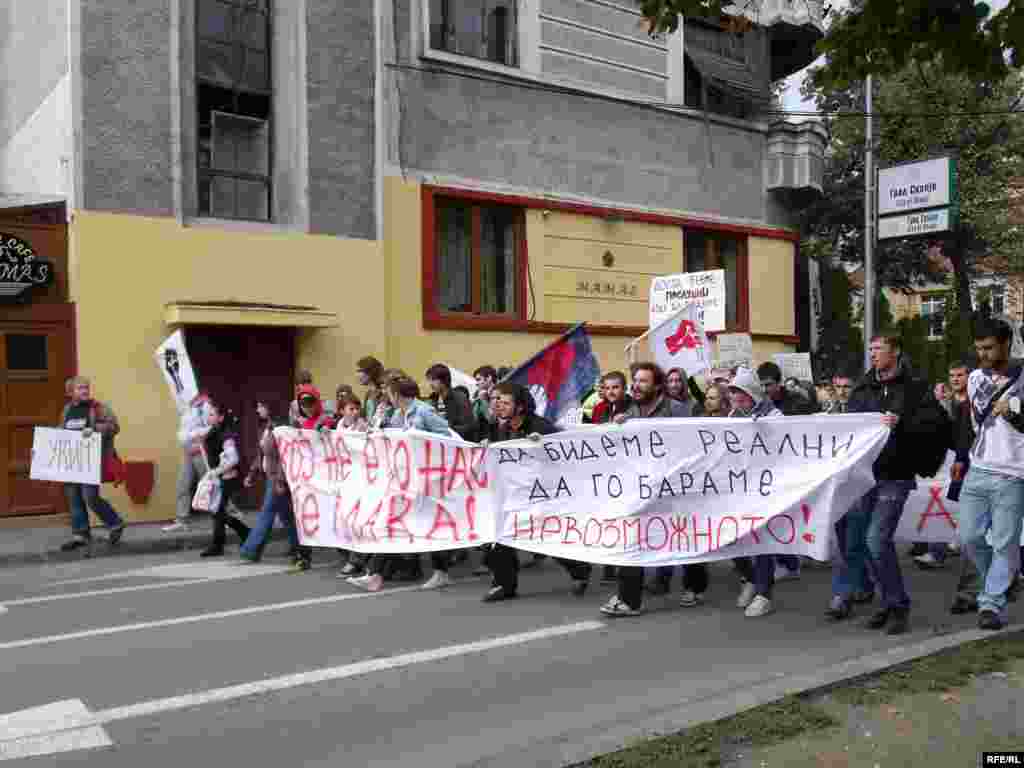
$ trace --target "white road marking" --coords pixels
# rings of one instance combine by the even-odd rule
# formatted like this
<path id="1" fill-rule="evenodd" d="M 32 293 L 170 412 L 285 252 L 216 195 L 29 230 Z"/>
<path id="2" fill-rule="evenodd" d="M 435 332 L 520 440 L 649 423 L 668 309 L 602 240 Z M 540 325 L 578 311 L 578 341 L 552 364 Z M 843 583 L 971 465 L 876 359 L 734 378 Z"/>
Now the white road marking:
<path id="1" fill-rule="evenodd" d="M 414 591 L 421 592 L 421 585 L 415 585 L 393 588 L 374 593 L 368 592 L 348 593 L 269 604 L 252 606 L 245 608 L 129 624 L 112 626 L 55 635 L 44 636 L 0 643 L 0 651 L 53 644 L 58 642 L 104 636 L 134 631 L 190 624 L 213 620 L 265 613 L 292 608 L 297 608 L 342 602 L 350 600 L 384 596 Z M 464 582 L 477 582 L 478 578 L 453 580 L 452 585 Z"/>
<path id="2" fill-rule="evenodd" d="M 37 750 L 27 754 L 47 754 L 56 750 L 38 751 L 52 744 L 65 746 L 74 740 L 60 739 L 68 734 L 91 733 L 94 741 L 98 730 L 106 738 L 103 726 L 113 722 L 156 715 L 286 690 L 458 657 L 541 640 L 557 638 L 605 628 L 605 623 L 598 621 L 586 621 L 570 624 L 547 627 L 542 629 L 342 665 L 143 702 L 90 713 L 80 699 L 36 709 L 0 717 L 0 733 L 14 733 L 0 738 L 0 760 L 25 756 L 26 743 Z M 5 721 L 19 724 L 11 731 L 5 730 Z M 106 743 L 95 746 L 110 746 L 108 738 Z M 79 739 L 88 741 L 83 734 Z"/>
<path id="3" fill-rule="evenodd" d="M 40 596 L 10 600 L 5 603 L 6 606 L 22 606 L 84 598 L 172 588 L 202 583 L 240 579 L 263 575 L 288 572 L 288 566 L 259 565 L 239 563 L 240 564 L 218 564 L 193 566 L 189 564 L 162 566 L 112 575 L 113 578 L 130 578 L 132 574 L 136 576 L 147 576 L 175 580 L 162 582 Z M 335 564 L 321 564 L 312 566 L 312 570 L 332 568 Z M 186 577 L 186 573 L 192 573 L 193 577 Z"/>
<path id="4" fill-rule="evenodd" d="M 52 732 L 52 724 L 78 720 L 92 716 L 81 700 L 66 700 L 6 715 L 0 717 L 0 760 L 18 759 L 64 752 L 107 747 L 114 745 L 102 726 L 95 725 Z"/>

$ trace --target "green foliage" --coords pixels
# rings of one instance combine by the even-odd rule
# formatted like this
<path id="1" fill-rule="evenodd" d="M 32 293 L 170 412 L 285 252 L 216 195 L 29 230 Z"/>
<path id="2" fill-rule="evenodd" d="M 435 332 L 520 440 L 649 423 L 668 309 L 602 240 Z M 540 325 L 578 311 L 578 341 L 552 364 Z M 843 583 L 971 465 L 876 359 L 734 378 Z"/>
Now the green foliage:
<path id="1" fill-rule="evenodd" d="M 815 369 L 819 376 L 829 376 L 840 373 L 856 376 L 863 371 L 863 335 L 853 316 L 851 301 L 853 290 L 848 274 L 843 268 L 830 265 L 828 261 L 823 261 L 819 263 L 822 286 L 822 313 L 819 319 L 819 340 L 814 362 Z"/>
<path id="2" fill-rule="evenodd" d="M 993 14 L 987 3 L 970 0 L 853 0 L 851 8 L 844 10 L 825 4 L 827 35 L 819 44 L 819 50 L 828 57 L 828 65 L 818 70 L 814 76 L 817 87 L 827 90 L 844 89 L 864 79 L 867 74 L 893 75 L 912 65 L 929 63 L 940 57 L 947 73 L 967 76 L 973 80 L 993 81 L 1005 78 L 1010 66 L 1020 66 L 1024 39 L 1024 0 L 1010 0 L 1005 8 Z M 760 4 L 758 0 L 641 0 L 641 10 L 652 32 L 672 32 L 677 28 L 680 16 L 720 18 L 725 7 L 737 7 L 744 16 L 757 20 Z M 737 31 L 744 29 L 745 20 L 733 11 L 732 20 Z"/>

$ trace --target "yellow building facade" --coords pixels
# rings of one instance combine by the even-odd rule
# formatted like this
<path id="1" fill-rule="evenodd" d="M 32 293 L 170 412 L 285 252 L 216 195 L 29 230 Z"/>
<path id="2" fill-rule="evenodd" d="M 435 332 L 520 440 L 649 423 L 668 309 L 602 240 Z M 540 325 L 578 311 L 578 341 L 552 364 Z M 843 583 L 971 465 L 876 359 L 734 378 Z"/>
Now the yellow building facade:
<path id="1" fill-rule="evenodd" d="M 624 211 L 583 210 L 572 204 L 464 192 L 466 202 L 509 207 L 521 211 L 524 293 L 520 316 L 503 319 L 436 313 L 431 306 L 430 284 L 439 280 L 434 260 L 437 200 L 460 200 L 461 190 L 435 189 L 396 176 L 384 181 L 385 236 L 382 242 L 303 234 L 258 225 L 210 221 L 185 225 L 172 218 L 74 211 L 68 229 L 68 296 L 74 304 L 78 372 L 93 378 L 97 396 L 115 406 L 122 427 L 117 446 L 125 460 L 153 463 L 156 479 L 145 503 L 131 501 L 124 489 L 107 488 L 108 497 L 129 521 L 155 521 L 173 518 L 176 479 L 182 455 L 175 439 L 178 415 L 154 358 L 154 350 L 175 328 L 184 328 L 190 351 L 216 328 L 226 367 L 242 378 L 226 380 L 256 383 L 278 359 L 271 354 L 239 359 L 232 339 L 279 329 L 291 330 L 294 346 L 287 379 L 298 369 L 309 369 L 327 399 L 341 382 L 355 385 L 355 361 L 370 354 L 421 379 L 428 365 L 440 361 L 470 373 L 481 364 L 514 365 L 525 360 L 576 322 L 587 321 L 602 371 L 626 368 L 625 345 L 646 329 L 650 283 L 653 277 L 687 270 L 687 238 L 701 234 L 703 244 L 719 237 L 741 244 L 729 265 L 736 289 L 735 330 L 752 334 L 757 363 L 795 347 L 795 238 L 790 231 L 751 230 Z M 247 409 L 268 385 L 255 385 L 237 401 Z M 202 360 L 193 359 L 201 389 L 207 387 Z M 290 387 L 276 393 L 282 402 L 290 396 Z"/>

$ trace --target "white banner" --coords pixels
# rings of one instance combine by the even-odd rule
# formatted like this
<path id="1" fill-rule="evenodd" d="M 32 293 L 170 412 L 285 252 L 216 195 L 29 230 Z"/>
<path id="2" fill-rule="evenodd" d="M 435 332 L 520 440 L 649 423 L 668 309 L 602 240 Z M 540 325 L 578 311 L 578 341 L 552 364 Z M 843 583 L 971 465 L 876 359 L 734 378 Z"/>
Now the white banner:
<path id="1" fill-rule="evenodd" d="M 198 386 L 195 374 L 187 352 L 183 333 L 179 328 L 159 346 L 154 354 L 155 361 L 170 389 L 179 413 L 187 409 L 198 393 Z"/>
<path id="2" fill-rule="evenodd" d="M 875 413 L 820 418 L 794 417 L 761 420 L 715 419 L 641 420 L 589 432 L 568 432 L 547 436 L 538 445 L 527 441 L 496 445 L 496 478 L 503 495 L 499 541 L 522 549 L 594 563 L 653 566 L 721 559 L 754 554 L 783 553 L 827 559 L 834 521 L 874 484 L 871 465 L 890 434 Z"/>
<path id="3" fill-rule="evenodd" d="M 536 443 L 525 440 L 495 444 L 489 448 L 418 433 L 388 431 L 368 437 L 357 433 L 320 434 L 284 428 L 275 430 L 292 491 L 301 540 L 306 544 L 373 552 L 419 552 L 472 546 L 497 541 L 517 548 L 596 563 L 658 565 L 704 561 L 761 553 L 788 553 L 826 559 L 835 520 L 874 484 L 870 466 L 889 435 L 875 413 L 823 417 L 794 417 L 756 421 L 727 419 L 650 420 L 556 433 Z"/>
<path id="4" fill-rule="evenodd" d="M 711 364 L 711 348 L 699 318 L 699 311 L 695 305 L 690 304 L 652 330 L 648 336 L 648 340 L 653 360 L 666 371 L 679 366 L 690 376 L 707 371 Z"/>
<path id="5" fill-rule="evenodd" d="M 35 427 L 33 435 L 33 442 L 29 477 L 33 480 L 100 485 L 102 465 L 102 439 L 100 433 L 95 433 L 86 440 L 80 431 L 40 427 Z"/>
<path id="6" fill-rule="evenodd" d="M 334 547 L 373 553 L 421 552 L 469 547 L 493 541 L 495 507 L 492 479 L 485 461 L 486 449 L 479 445 L 424 433 L 387 430 L 369 435 L 356 432 L 314 432 L 281 427 L 274 431 L 290 488 L 300 540 L 307 545 Z"/>
<path id="7" fill-rule="evenodd" d="M 724 331 L 726 326 L 725 314 L 726 294 L 724 270 L 711 270 L 658 277 L 652 280 L 649 298 L 649 328 L 653 328 L 676 313 L 686 305 L 693 304 L 698 307 L 699 318 L 705 330 L 711 332 Z"/>

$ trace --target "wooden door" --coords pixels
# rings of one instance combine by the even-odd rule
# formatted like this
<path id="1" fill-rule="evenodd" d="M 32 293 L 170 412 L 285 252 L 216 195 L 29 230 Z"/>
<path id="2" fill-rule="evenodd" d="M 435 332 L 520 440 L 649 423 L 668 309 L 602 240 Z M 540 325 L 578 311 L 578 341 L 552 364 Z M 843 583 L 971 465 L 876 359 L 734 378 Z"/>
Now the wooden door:
<path id="1" fill-rule="evenodd" d="M 56 483 L 32 481 L 29 476 L 33 431 L 36 426 L 56 427 L 65 402 L 64 383 L 71 374 L 71 348 L 73 331 L 70 322 L 70 307 L 67 307 L 68 321 L 33 322 L 29 320 L 5 321 L 0 313 L 0 442 L 0 464 L 4 469 L 0 478 L 0 517 L 52 515 L 63 513 L 66 509 L 62 486 Z"/>
<path id="2" fill-rule="evenodd" d="M 294 371 L 295 345 L 294 330 L 289 328 L 190 326 L 185 331 L 186 345 L 200 388 L 239 415 L 241 438 L 245 461 L 251 461 L 256 451 L 258 436 L 257 400 L 269 400 L 277 417 L 285 418 L 292 394 Z M 262 484 L 244 493 L 238 505 L 251 508 L 258 506 L 262 497 Z"/>

